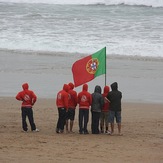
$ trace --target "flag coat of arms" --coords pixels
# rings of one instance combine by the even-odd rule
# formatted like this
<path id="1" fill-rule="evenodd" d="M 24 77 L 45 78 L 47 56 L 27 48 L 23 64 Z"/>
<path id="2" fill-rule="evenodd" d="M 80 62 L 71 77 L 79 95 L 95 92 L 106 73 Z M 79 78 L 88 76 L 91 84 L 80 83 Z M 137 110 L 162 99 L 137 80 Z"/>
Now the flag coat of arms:
<path id="1" fill-rule="evenodd" d="M 73 65 L 72 68 L 73 77 L 75 86 L 76 87 L 88 82 L 94 79 L 94 78 L 103 74 L 106 74 L 106 47 L 104 47 L 104 48 L 91 55 L 88 56 L 76 61 Z"/>

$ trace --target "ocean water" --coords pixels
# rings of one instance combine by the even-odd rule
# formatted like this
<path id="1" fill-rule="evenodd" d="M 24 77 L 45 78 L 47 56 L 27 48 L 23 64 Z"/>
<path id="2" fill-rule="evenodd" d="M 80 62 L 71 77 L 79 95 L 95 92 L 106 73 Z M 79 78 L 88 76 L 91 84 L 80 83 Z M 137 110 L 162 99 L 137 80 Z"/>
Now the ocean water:
<path id="1" fill-rule="evenodd" d="M 104 47 L 107 49 L 107 83 L 108 85 L 115 81 L 119 82 L 119 88 L 123 93 L 123 100 L 130 101 L 153 102 L 162 102 L 162 95 L 163 89 L 162 85 L 163 79 L 163 23 L 163 0 L 70 0 L 4 0 L 0 0 L 0 96 L 15 96 L 16 93 L 21 90 L 21 84 L 28 81 L 30 88 L 34 90 L 39 97 L 55 98 L 57 92 L 61 89 L 63 84 L 73 81 L 71 69 L 72 64 L 78 59 L 85 56 L 93 53 Z M 94 86 L 97 84 L 104 86 L 104 75 L 103 75 L 88 83 L 90 92 L 94 92 Z M 75 89 L 80 92 L 81 87 Z"/>
<path id="2" fill-rule="evenodd" d="M 0 0 L 0 49 L 13 50 L 19 50 L 53 52 L 83 53 L 87 54 L 87 53 L 91 54 L 106 46 L 107 48 L 107 55 L 145 56 L 154 57 L 163 57 L 163 1 L 161 0 L 137 0 L 95 0 L 65 0 L 60 2 L 59 0 Z"/>

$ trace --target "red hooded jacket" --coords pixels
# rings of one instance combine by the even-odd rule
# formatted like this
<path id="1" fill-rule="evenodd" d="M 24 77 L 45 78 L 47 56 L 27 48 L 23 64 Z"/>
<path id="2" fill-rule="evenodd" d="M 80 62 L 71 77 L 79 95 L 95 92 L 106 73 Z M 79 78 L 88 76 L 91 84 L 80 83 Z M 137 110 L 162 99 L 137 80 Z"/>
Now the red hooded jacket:
<path id="1" fill-rule="evenodd" d="M 79 109 L 89 109 L 90 105 L 91 107 L 92 101 L 92 97 L 90 93 L 88 91 L 88 85 L 86 84 L 83 85 L 83 89 L 78 95 L 78 99 Z"/>
<path id="2" fill-rule="evenodd" d="M 25 83 L 22 85 L 23 91 L 19 92 L 16 96 L 16 99 L 20 101 L 24 101 L 22 103 L 22 107 L 32 107 L 36 101 L 37 99 L 37 97 L 34 93 L 34 92 L 28 89 L 29 87 L 28 83 Z"/>
<path id="3" fill-rule="evenodd" d="M 76 91 L 72 90 L 74 89 L 74 84 L 72 83 L 67 84 L 69 85 L 70 90 L 68 91 L 69 95 L 69 108 L 71 108 L 75 109 L 77 105 L 77 95 Z"/>
<path id="4" fill-rule="evenodd" d="M 69 87 L 66 83 L 65 85 L 64 83 L 63 90 L 59 91 L 57 95 L 56 102 L 57 107 L 60 108 L 64 108 L 68 109 L 68 100 L 69 96 L 68 91 L 69 91 Z"/>
<path id="5" fill-rule="evenodd" d="M 109 111 L 110 103 L 110 102 L 105 99 L 104 100 L 104 105 L 102 109 L 102 112 L 108 112 Z M 110 87 L 109 86 L 105 86 L 104 89 L 104 93 L 102 94 L 104 98 L 107 97 L 108 94 L 110 90 Z"/>

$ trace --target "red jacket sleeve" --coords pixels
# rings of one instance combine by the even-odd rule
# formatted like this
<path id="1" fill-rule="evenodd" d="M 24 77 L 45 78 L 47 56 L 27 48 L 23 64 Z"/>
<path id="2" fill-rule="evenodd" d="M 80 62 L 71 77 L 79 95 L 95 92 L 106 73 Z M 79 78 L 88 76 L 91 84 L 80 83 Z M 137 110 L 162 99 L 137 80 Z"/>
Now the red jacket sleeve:
<path id="1" fill-rule="evenodd" d="M 19 92 L 16 96 L 15 98 L 20 101 L 23 101 L 23 99 L 21 95 L 21 92 Z"/>
<path id="2" fill-rule="evenodd" d="M 32 92 L 32 105 L 34 105 L 37 99 L 37 97 L 33 91 Z"/>

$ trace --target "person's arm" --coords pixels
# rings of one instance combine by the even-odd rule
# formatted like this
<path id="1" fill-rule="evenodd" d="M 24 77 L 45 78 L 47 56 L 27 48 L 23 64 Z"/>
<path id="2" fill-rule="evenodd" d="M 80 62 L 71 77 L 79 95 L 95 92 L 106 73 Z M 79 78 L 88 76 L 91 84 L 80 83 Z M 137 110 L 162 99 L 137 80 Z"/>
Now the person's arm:
<path id="1" fill-rule="evenodd" d="M 76 108 L 78 102 L 77 93 L 75 91 L 74 95 L 74 99 L 75 105 Z"/>
<path id="2" fill-rule="evenodd" d="M 37 97 L 33 91 L 32 93 L 32 107 L 34 105 L 37 99 Z"/>
<path id="3" fill-rule="evenodd" d="M 15 98 L 20 101 L 23 101 L 23 97 L 22 99 L 20 91 L 16 96 Z"/>

